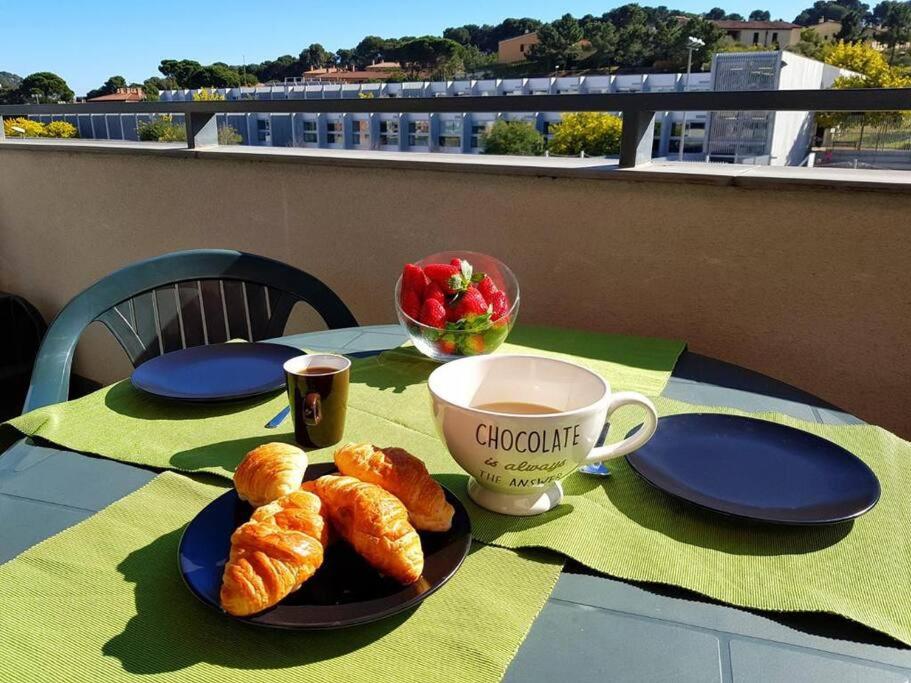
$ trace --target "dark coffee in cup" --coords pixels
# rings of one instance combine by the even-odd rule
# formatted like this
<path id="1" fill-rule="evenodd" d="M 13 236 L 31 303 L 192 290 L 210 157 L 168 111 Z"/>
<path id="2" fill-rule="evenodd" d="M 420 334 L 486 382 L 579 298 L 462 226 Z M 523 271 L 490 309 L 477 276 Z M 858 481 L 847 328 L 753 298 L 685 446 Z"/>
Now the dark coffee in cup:
<path id="1" fill-rule="evenodd" d="M 343 435 L 347 409 L 350 361 L 342 356 L 331 354 L 313 354 L 292 358 L 284 364 L 288 396 L 297 444 L 303 447 L 316 448 L 327 447 L 339 442 Z"/>

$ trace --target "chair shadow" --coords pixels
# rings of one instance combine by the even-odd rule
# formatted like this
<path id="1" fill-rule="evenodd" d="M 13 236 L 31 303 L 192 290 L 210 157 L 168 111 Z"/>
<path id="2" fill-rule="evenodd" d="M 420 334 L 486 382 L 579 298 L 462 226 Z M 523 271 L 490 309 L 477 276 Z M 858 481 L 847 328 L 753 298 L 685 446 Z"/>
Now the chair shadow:
<path id="1" fill-rule="evenodd" d="M 369 625 L 348 628 L 341 634 L 336 631 L 284 631 L 257 627 L 235 621 L 205 606 L 191 595 L 181 579 L 176 560 L 179 541 L 183 531 L 181 527 L 160 537 L 148 545 L 133 552 L 116 567 L 127 581 L 135 584 L 136 613 L 122 631 L 102 646 L 102 654 L 118 659 L 124 670 L 134 674 L 157 674 L 173 672 L 203 663 L 231 669 L 274 669 L 306 665 L 339 657 L 366 646 L 389 633 L 409 619 L 415 609 Z"/>
<path id="2" fill-rule="evenodd" d="M 268 442 L 282 442 L 296 445 L 293 433 L 277 433 L 269 436 L 262 435 L 212 443 L 178 452 L 171 456 L 169 462 L 173 467 L 184 470 L 193 471 L 213 467 L 220 468 L 232 473 L 248 452 L 261 445 Z"/>
<path id="3" fill-rule="evenodd" d="M 172 400 L 157 397 L 134 388 L 128 380 L 124 380 L 111 387 L 104 397 L 106 407 L 112 411 L 125 416 L 138 419 L 167 420 L 195 420 L 234 414 L 266 403 L 274 399 L 279 392 L 271 392 L 255 398 L 235 401 L 199 402 Z"/>
<path id="4" fill-rule="evenodd" d="M 361 384 L 381 390 L 390 390 L 396 393 L 403 393 L 409 386 L 425 383 L 430 375 L 440 364 L 423 355 L 415 347 L 405 347 L 385 351 L 380 354 L 357 360 L 352 368 L 350 379 L 351 383 Z"/>
<path id="5" fill-rule="evenodd" d="M 605 334 L 551 327 L 517 325 L 510 334 L 506 342 L 541 350 L 555 352 L 588 359 L 619 363 L 625 365 L 644 369 L 673 371 L 677 357 L 675 353 L 660 353 L 658 346 L 666 346 L 668 351 L 680 349 L 680 343 L 672 340 L 650 338 L 647 345 L 642 345 L 645 338 L 632 336 L 615 336 L 612 344 L 605 344 Z M 643 352 L 643 348 L 650 349 L 647 353 Z"/>
<path id="6" fill-rule="evenodd" d="M 579 495 L 600 487 L 613 506 L 634 523 L 680 542 L 737 555 L 772 556 L 810 553 L 832 546 L 847 536 L 853 528 L 853 521 L 823 526 L 785 526 L 752 521 L 723 515 L 677 499 L 653 487 L 636 474 L 623 458 L 610 463 L 611 476 L 606 478 L 575 474 L 565 480 L 564 485 L 567 495 Z"/>

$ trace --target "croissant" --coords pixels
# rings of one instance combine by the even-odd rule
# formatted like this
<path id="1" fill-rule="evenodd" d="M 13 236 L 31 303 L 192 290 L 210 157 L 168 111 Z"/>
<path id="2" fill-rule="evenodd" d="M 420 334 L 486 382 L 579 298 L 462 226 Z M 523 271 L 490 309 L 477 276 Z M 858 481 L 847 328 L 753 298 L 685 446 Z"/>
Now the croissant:
<path id="1" fill-rule="evenodd" d="M 401 448 L 380 448 L 367 444 L 347 444 L 336 451 L 334 458 L 336 465 L 341 473 L 380 486 L 400 499 L 408 511 L 410 522 L 417 530 L 434 531 L 446 531 L 451 528 L 454 509 L 446 500 L 442 487 L 431 477 L 422 461 Z"/>
<path id="2" fill-rule="evenodd" d="M 420 538 L 409 522 L 406 508 L 398 499 L 378 486 L 345 476 L 327 475 L 319 478 L 311 485 L 325 505 L 334 529 L 353 546 L 355 550 L 380 572 L 406 585 L 416 582 L 421 577 L 424 561 Z"/>
<path id="3" fill-rule="evenodd" d="M 267 443 L 256 448 L 247 454 L 234 473 L 234 484 L 240 498 L 257 507 L 267 504 L 299 488 L 308 464 L 308 459 L 305 453 L 295 446 L 284 443 Z"/>
<path id="4" fill-rule="evenodd" d="M 322 515 L 322 504 L 316 496 L 304 491 L 297 491 L 255 511 L 250 520 L 236 529 L 231 538 L 231 548 L 228 561 L 225 567 L 220 594 L 221 605 L 228 613 L 237 616 L 246 616 L 257 613 L 276 604 L 297 589 L 316 572 L 323 562 L 324 542 L 327 526 Z"/>

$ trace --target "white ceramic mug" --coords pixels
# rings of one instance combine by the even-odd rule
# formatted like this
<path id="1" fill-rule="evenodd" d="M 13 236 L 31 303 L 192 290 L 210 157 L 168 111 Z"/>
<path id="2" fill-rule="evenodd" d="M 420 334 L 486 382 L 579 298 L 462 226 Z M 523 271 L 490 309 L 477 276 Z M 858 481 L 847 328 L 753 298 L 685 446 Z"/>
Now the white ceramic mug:
<path id="1" fill-rule="evenodd" d="M 437 428 L 451 455 L 471 476 L 468 489 L 471 498 L 483 507 L 509 515 L 531 515 L 541 513 L 561 503 L 563 494 L 560 481 L 581 466 L 621 456 L 640 447 L 651 438 L 657 427 L 657 415 L 654 405 L 643 395 L 633 392 L 612 393 L 609 385 L 601 376 L 575 363 L 543 357 L 519 355 L 483 355 L 456 360 L 435 369 L 428 381 Z M 617 409 L 630 404 L 641 406 L 646 414 L 644 424 L 636 433 L 610 446 L 594 447 L 607 418 Z M 494 411 L 477 407 L 499 403 L 524 403 L 547 407 L 555 411 L 543 414 Z"/>

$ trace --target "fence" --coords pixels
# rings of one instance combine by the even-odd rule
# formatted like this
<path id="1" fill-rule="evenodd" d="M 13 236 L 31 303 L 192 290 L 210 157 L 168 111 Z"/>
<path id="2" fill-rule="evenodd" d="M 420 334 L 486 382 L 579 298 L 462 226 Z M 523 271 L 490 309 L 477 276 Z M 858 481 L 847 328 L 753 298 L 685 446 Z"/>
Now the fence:
<path id="1" fill-rule="evenodd" d="M 855 112 L 903 110 L 911 108 L 911 88 L 891 89 L 724 91 L 541 95 L 476 97 L 385 99 L 336 99 L 312 100 L 155 102 L 12 105 L 0 105 L 0 117 L 50 114 L 64 116 L 83 113 L 124 114 L 168 114 L 183 115 L 187 133 L 187 145 L 189 149 L 216 145 L 218 141 L 216 114 L 271 113 L 425 113 L 504 112 L 576 112 L 589 111 L 620 112 L 623 120 L 619 165 L 623 168 L 634 167 L 651 161 L 656 112 L 675 111 L 839 111 Z"/>

